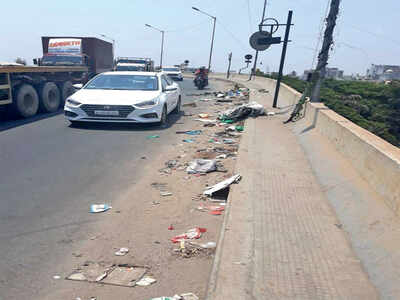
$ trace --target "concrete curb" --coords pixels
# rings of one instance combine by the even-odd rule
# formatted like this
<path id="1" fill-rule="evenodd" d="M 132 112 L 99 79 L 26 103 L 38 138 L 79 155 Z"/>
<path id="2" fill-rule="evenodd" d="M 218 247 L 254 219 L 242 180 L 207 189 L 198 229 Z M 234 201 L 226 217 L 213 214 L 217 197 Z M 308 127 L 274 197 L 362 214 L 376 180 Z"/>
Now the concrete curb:
<path id="1" fill-rule="evenodd" d="M 205 300 L 212 300 L 214 297 L 214 293 L 217 285 L 217 281 L 221 259 L 223 251 L 223 247 L 225 234 L 230 213 L 231 207 L 231 201 L 232 195 L 235 189 L 233 185 L 229 188 L 231 189 L 227 200 L 227 204 L 225 210 L 224 219 L 221 228 L 217 245 L 217 248 L 212 267 L 206 290 L 206 295 Z M 209 78 L 213 80 L 218 80 L 232 83 L 236 83 L 235 81 L 226 79 L 216 78 Z M 235 164 L 235 168 L 236 170 L 237 160 Z M 247 121 L 246 119 L 245 125 Z M 239 143 L 239 147 L 241 146 Z"/>

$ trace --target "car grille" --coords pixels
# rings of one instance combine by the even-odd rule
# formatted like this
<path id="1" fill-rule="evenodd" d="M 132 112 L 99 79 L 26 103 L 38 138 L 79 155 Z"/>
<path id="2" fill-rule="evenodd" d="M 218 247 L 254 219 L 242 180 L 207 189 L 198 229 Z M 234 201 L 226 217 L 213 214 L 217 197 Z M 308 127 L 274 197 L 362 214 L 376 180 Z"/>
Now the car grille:
<path id="1" fill-rule="evenodd" d="M 101 117 L 101 115 L 97 115 L 95 114 L 95 110 L 108 111 L 118 111 L 120 115 L 116 116 L 108 116 L 110 115 L 104 116 L 111 119 L 114 118 L 126 118 L 130 113 L 134 111 L 134 107 L 129 105 L 97 105 L 85 104 L 79 107 L 90 117 Z"/>

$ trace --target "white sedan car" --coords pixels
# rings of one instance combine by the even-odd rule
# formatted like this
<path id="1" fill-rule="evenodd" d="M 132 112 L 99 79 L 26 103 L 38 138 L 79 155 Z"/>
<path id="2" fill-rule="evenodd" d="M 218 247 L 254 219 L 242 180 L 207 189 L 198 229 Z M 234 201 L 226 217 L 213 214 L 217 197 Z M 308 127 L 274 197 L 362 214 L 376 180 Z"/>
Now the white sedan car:
<path id="1" fill-rule="evenodd" d="M 176 67 L 163 67 L 162 70 L 167 76 L 174 80 L 183 81 L 183 77 L 182 73 L 180 69 Z"/>
<path id="2" fill-rule="evenodd" d="M 152 123 L 157 122 L 161 124 L 166 124 L 168 114 L 172 112 L 179 113 L 181 106 L 181 90 L 178 84 L 175 83 L 163 73 L 145 72 L 108 72 L 98 75 L 88 82 L 85 86 L 79 85 L 73 85 L 77 88 L 80 89 L 66 100 L 64 108 L 65 116 L 71 123 L 84 122 L 120 122 L 143 123 Z"/>

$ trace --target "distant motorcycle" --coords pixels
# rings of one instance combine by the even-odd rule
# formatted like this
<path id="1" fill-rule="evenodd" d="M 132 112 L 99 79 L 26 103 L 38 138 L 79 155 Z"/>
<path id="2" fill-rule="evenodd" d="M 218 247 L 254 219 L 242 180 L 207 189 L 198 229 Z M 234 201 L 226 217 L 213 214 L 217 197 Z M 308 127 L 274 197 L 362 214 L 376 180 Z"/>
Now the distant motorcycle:
<path id="1" fill-rule="evenodd" d="M 195 76 L 194 82 L 195 86 L 200 90 L 204 89 L 205 85 L 206 87 L 208 83 L 207 77 L 206 79 L 205 76 L 201 74 L 199 74 Z"/>

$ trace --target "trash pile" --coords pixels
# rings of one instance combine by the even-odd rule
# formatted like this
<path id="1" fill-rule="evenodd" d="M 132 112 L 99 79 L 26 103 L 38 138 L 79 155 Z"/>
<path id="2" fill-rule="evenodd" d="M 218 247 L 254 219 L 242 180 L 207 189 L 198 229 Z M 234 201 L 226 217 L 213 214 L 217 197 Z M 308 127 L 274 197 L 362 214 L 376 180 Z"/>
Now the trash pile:
<path id="1" fill-rule="evenodd" d="M 234 121 L 232 123 L 237 121 L 242 120 L 248 117 L 256 117 L 260 116 L 265 115 L 266 112 L 264 107 L 260 104 L 254 101 L 231 109 L 229 109 L 219 114 L 218 120 L 219 119 L 226 122 L 226 121 L 230 120 Z"/>
<path id="2" fill-rule="evenodd" d="M 152 300 L 199 300 L 199 299 L 195 294 L 191 293 L 186 293 L 178 295 L 177 295 L 170 297 L 164 297 L 166 296 L 155 298 L 150 299 Z"/>

